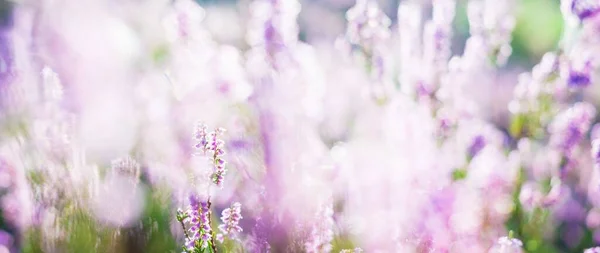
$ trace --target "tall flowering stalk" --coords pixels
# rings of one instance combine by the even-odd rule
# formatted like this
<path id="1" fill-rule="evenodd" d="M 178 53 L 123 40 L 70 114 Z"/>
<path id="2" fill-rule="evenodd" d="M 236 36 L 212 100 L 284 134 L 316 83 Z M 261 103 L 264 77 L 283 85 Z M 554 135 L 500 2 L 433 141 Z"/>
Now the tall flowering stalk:
<path id="1" fill-rule="evenodd" d="M 299 41 L 297 19 L 300 9 L 299 1 L 265 0 L 256 0 L 251 3 L 247 41 L 251 48 L 248 53 L 247 70 L 255 86 L 254 92 L 249 101 L 255 111 L 259 143 L 257 151 L 263 163 L 257 167 L 259 171 L 264 167 L 264 172 L 256 187 L 263 190 L 257 196 L 261 204 L 251 207 L 259 212 L 252 234 L 259 238 L 252 238 L 258 248 L 252 250 L 263 252 L 269 248 L 274 251 L 282 251 L 289 250 L 288 245 L 293 239 L 291 235 L 295 229 L 294 225 L 305 210 L 292 207 L 291 202 L 310 204 L 311 194 L 302 190 L 304 178 L 310 175 L 309 170 L 317 167 L 314 163 L 319 163 L 324 149 L 316 128 L 317 122 L 311 117 L 305 106 L 315 99 L 309 93 L 313 87 L 313 73 L 309 62 L 316 56 L 312 48 Z M 289 198 L 293 194 L 297 198 Z"/>
<path id="2" fill-rule="evenodd" d="M 240 220 L 243 218 L 241 214 L 241 205 L 239 202 L 235 202 L 229 207 L 223 210 L 221 216 L 221 220 L 223 224 L 219 225 L 219 229 L 222 233 L 217 234 L 217 239 L 222 242 L 225 236 L 233 239 L 236 238 L 236 234 L 241 233 L 243 230 L 239 225 Z"/>
<path id="3" fill-rule="evenodd" d="M 328 205 L 324 205 L 319 209 L 315 218 L 316 222 L 311 229 L 310 234 L 308 240 L 305 244 L 305 248 L 306 252 L 312 253 L 325 252 L 330 252 L 332 249 L 332 243 L 334 235 L 333 229 L 335 222 L 333 219 L 333 214 L 334 214 L 332 206 Z"/>
<path id="4" fill-rule="evenodd" d="M 372 79 L 374 84 L 371 88 L 372 95 L 378 100 L 385 99 L 386 87 L 389 82 L 386 78 L 386 62 L 384 55 L 387 53 L 385 45 L 386 41 L 390 36 L 389 27 L 391 23 L 390 19 L 381 11 L 374 0 L 358 0 L 354 6 L 345 14 L 348 21 L 348 25 L 346 33 L 346 37 L 351 46 L 356 49 L 365 62 L 367 71 Z"/>
<path id="5" fill-rule="evenodd" d="M 588 131 L 591 125 L 591 121 L 596 113 L 595 107 L 590 104 L 582 102 L 574 105 L 570 108 L 557 115 L 549 127 L 549 132 L 551 136 L 549 141 L 551 146 L 559 150 L 566 159 L 572 158 L 574 150 L 584 137 L 584 136 Z"/>
<path id="6" fill-rule="evenodd" d="M 177 210 L 177 218 L 184 230 L 186 236 L 185 241 L 184 251 L 189 252 L 201 252 L 209 248 L 212 252 L 216 252 L 216 248 L 211 221 L 211 198 L 210 193 L 206 194 L 200 194 L 196 192 L 192 192 L 189 197 L 189 206 L 186 211 Z M 218 128 L 210 132 L 207 131 L 207 126 L 202 123 L 197 123 L 193 137 L 196 142 L 194 146 L 199 152 L 203 156 L 207 157 L 212 169 L 211 175 L 207 179 L 219 187 L 222 187 L 225 171 L 225 161 L 222 156 L 225 154 L 224 147 L 224 141 L 219 138 L 226 130 L 222 128 Z M 189 228 L 186 229 L 185 223 L 189 223 Z"/>
<path id="7" fill-rule="evenodd" d="M 186 236 L 184 250 L 186 252 L 201 252 L 206 249 L 210 249 L 214 252 L 216 252 L 216 248 L 214 244 L 213 236 L 210 221 L 210 201 L 201 201 L 193 195 L 189 198 L 190 203 L 189 207 L 185 212 L 178 210 L 177 218 L 185 230 L 185 226 L 183 222 L 187 222 L 191 225 L 189 227 L 185 232 Z"/>
<path id="8" fill-rule="evenodd" d="M 194 135 L 194 137 L 198 143 L 195 146 L 203 155 L 208 156 L 212 167 L 213 171 L 211 178 L 213 183 L 222 188 L 223 179 L 226 172 L 226 167 L 225 169 L 226 162 L 223 157 L 225 154 L 224 148 L 225 142 L 221 139 L 218 138 L 225 133 L 225 129 L 221 128 L 218 128 L 211 132 L 207 134 L 207 126 L 204 124 L 198 123 Z"/>
<path id="9" fill-rule="evenodd" d="M 289 64 L 292 50 L 297 42 L 298 27 L 296 21 L 297 16 L 300 10 L 300 4 L 294 0 L 257 0 L 252 2 L 250 7 L 251 15 L 249 22 L 249 30 L 247 36 L 248 43 L 256 49 L 254 53 L 259 57 L 266 60 L 270 66 L 268 68 L 279 69 Z"/>
<path id="10" fill-rule="evenodd" d="M 477 0 L 475 1 L 470 1 L 468 7 L 468 15 L 470 26 L 470 33 L 473 35 L 468 39 L 473 41 L 480 40 L 478 43 L 481 48 L 493 63 L 499 65 L 503 65 L 506 61 L 512 50 L 510 46 L 511 33 L 514 28 L 516 23 L 514 13 L 515 4 L 514 0 L 504 0 L 500 1 L 488 0 Z"/>
<path id="11" fill-rule="evenodd" d="M 238 224 L 241 217 L 241 204 L 236 202 L 231 207 L 223 210 L 221 220 L 223 223 L 218 227 L 221 232 L 215 235 L 211 224 L 212 206 L 210 191 L 205 194 L 200 194 L 196 192 L 192 192 L 189 197 L 189 207 L 185 210 L 178 210 L 176 217 L 184 230 L 185 237 L 184 251 L 192 253 L 208 251 L 217 252 L 216 241 L 223 242 L 224 235 L 234 238 L 235 233 L 239 233 L 243 230 Z M 203 156 L 207 157 L 212 171 L 208 179 L 218 187 L 222 189 L 224 177 L 226 172 L 225 166 L 226 162 L 223 157 L 225 154 L 225 143 L 220 137 L 227 131 L 223 128 L 217 128 L 209 133 L 206 125 L 202 123 L 197 123 L 195 128 L 193 137 L 196 142 L 194 146 L 199 152 Z M 190 224 L 186 230 L 186 223 Z"/>

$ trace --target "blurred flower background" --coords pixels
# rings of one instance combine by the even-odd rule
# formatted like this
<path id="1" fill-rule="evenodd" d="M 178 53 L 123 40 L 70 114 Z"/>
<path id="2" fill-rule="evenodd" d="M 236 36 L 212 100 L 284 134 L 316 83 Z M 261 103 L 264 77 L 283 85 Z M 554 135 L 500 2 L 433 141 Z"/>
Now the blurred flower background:
<path id="1" fill-rule="evenodd" d="M 121 0 L 0 0 L 0 252 L 463 252 L 517 253 L 600 252 L 600 204 L 600 79 L 600 0 Z"/>

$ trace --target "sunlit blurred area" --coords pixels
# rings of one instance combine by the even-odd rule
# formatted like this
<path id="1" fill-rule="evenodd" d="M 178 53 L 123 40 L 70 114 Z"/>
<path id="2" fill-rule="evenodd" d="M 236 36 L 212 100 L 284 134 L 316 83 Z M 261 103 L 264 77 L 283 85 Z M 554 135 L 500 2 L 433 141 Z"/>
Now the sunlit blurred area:
<path id="1" fill-rule="evenodd" d="M 0 0 L 0 252 L 173 252 L 196 253 L 237 252 L 279 252 L 524 253 L 600 252 L 600 81 L 600 2 L 592 0 L 93 0 Z"/>

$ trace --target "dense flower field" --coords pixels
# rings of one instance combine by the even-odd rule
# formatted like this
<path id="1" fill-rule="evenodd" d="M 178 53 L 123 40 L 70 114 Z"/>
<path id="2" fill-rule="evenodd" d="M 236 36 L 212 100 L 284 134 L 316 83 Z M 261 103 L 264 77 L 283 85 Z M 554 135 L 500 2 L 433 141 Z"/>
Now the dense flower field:
<path id="1" fill-rule="evenodd" d="M 598 90 L 600 61 L 600 2 L 596 0 L 561 0 L 560 11 L 564 24 L 558 45 L 529 70 L 517 73 L 506 66 L 512 54 L 511 42 L 519 7 L 524 0 L 402 0 L 397 5 L 397 14 L 391 19 L 375 0 L 337 1 L 327 3 L 341 5 L 345 15 L 343 31 L 328 40 L 308 41 L 300 31 L 297 17 L 306 7 L 296 0 L 245 0 L 229 5 L 230 12 L 213 12 L 192 0 L 16 0 L 0 2 L 0 213 L 0 252 L 398 252 L 517 253 L 600 252 L 600 211 L 600 126 Z M 465 6 L 469 35 L 457 46 L 455 20 L 459 4 Z M 319 14 L 303 22 L 324 30 L 334 22 Z M 314 1 L 305 1 L 308 9 L 315 12 Z"/>

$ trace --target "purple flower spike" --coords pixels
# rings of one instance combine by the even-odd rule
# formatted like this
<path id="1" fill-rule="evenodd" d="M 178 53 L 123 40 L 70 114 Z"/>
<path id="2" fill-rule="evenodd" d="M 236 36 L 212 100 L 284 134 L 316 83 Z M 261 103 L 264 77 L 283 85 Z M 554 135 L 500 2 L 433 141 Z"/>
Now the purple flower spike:
<path id="1" fill-rule="evenodd" d="M 225 142 L 219 138 L 222 135 L 227 131 L 223 128 L 217 128 L 211 132 L 207 132 L 207 126 L 202 123 L 197 123 L 196 129 L 194 131 L 194 138 L 196 141 L 195 148 L 199 150 L 201 155 L 208 156 L 212 162 L 213 172 L 211 179 L 216 185 L 221 187 L 226 171 L 225 165 L 227 163 L 223 157 L 226 153 L 224 149 L 225 145 Z"/>
<path id="2" fill-rule="evenodd" d="M 568 84 L 569 87 L 586 87 L 591 83 L 589 73 L 575 72 L 577 71 L 571 71 L 569 75 Z"/>
<path id="3" fill-rule="evenodd" d="M 571 4 L 571 11 L 582 21 L 586 19 L 590 18 L 596 15 L 600 12 L 600 3 L 596 0 L 573 0 Z"/>
<path id="4" fill-rule="evenodd" d="M 190 250 L 191 252 L 194 248 L 195 242 L 194 240 L 186 239 L 185 244 L 186 249 Z"/>
<path id="5" fill-rule="evenodd" d="M 243 218 L 241 214 L 241 203 L 236 202 L 231 205 L 231 207 L 226 209 L 222 211 L 221 221 L 224 222 L 219 227 L 222 233 L 216 236 L 219 237 L 227 236 L 231 238 L 235 238 L 236 233 L 239 233 L 243 231 L 239 225 L 239 221 Z"/>
<path id="6" fill-rule="evenodd" d="M 474 157 L 475 156 L 485 147 L 486 143 L 486 142 L 485 138 L 481 135 L 477 135 L 474 139 L 471 145 L 468 150 L 468 153 L 470 157 Z"/>
<path id="7" fill-rule="evenodd" d="M 200 201 L 197 195 L 193 195 L 189 197 L 190 201 L 190 205 L 189 208 L 186 212 L 189 217 L 185 220 L 189 222 L 190 226 L 187 230 L 191 236 L 186 241 L 185 247 L 189 250 L 193 250 L 197 242 L 200 240 L 200 244 L 203 248 L 208 246 L 208 242 L 212 239 L 212 230 L 210 224 L 209 216 L 210 208 L 208 202 Z"/>
<path id="8" fill-rule="evenodd" d="M 567 79 L 567 83 L 568 87 L 573 88 L 584 88 L 590 85 L 591 83 L 591 73 L 592 69 L 590 61 L 588 61 L 590 60 L 586 61 L 582 69 L 578 69 L 572 66 L 569 69 L 569 74 Z"/>
<path id="9" fill-rule="evenodd" d="M 572 107 L 556 116 L 549 129 L 551 134 L 550 144 L 562 152 L 565 157 L 570 157 L 573 149 L 578 145 L 589 129 L 595 113 L 595 109 L 593 105 L 583 102 L 576 104 Z"/>
<path id="10" fill-rule="evenodd" d="M 380 10 L 375 1 L 364 0 L 360 0 L 346 13 L 346 17 L 348 20 L 348 27 L 346 35 L 351 44 L 360 46 L 364 51 L 371 52 L 376 45 L 389 37 L 389 27 L 391 23 L 390 19 Z"/>

